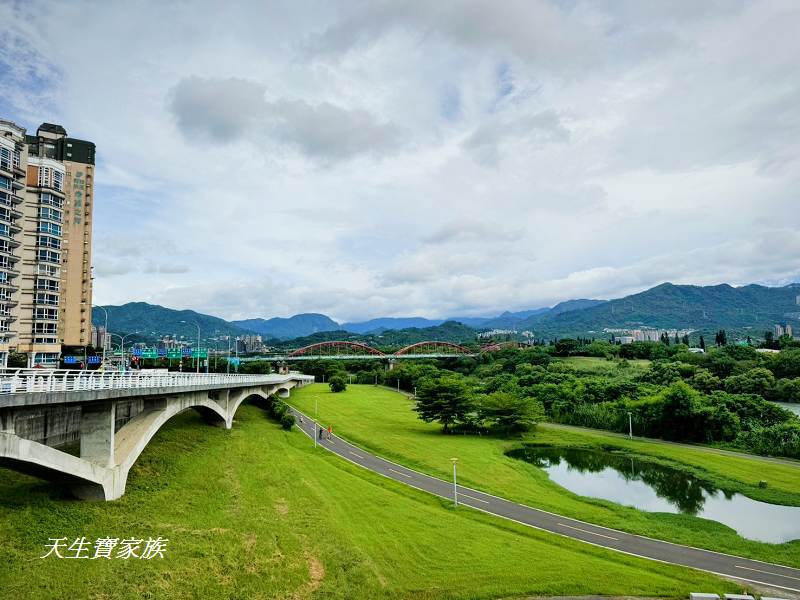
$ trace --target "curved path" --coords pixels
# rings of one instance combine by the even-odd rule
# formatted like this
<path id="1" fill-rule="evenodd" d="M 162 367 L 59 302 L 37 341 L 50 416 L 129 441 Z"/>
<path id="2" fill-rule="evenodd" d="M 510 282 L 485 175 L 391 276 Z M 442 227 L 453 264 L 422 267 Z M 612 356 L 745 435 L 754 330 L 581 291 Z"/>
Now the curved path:
<path id="1" fill-rule="evenodd" d="M 706 571 L 716 575 L 800 594 L 800 569 L 777 565 L 653 539 L 595 525 L 506 500 L 497 496 L 459 485 L 457 491 L 459 504 L 532 527 L 631 555 Z M 404 484 L 449 500 L 453 499 L 453 483 L 427 475 L 374 455 L 334 435 L 331 440 L 318 439 L 319 444 L 333 453 L 359 466 Z M 316 428 L 314 421 L 304 414 L 292 409 L 298 419 L 297 426 L 313 440 Z M 298 422 L 301 414 L 304 422 Z"/>

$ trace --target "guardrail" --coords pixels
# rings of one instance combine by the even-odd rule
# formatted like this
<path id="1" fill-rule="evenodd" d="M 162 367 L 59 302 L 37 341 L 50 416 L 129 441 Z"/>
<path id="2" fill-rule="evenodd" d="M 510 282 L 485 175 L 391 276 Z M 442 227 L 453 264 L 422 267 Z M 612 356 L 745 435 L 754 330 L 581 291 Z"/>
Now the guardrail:
<path id="1" fill-rule="evenodd" d="M 288 375 L 269 374 L 265 375 L 242 375 L 234 374 L 166 372 L 154 371 L 128 371 L 124 372 L 69 370 L 52 370 L 35 368 L 31 369 L 0 370 L 0 395 L 24 393 L 59 392 L 116 389 L 138 389 L 229 384 L 233 385 L 252 384 L 261 385 L 282 382 L 288 378 L 297 377 L 312 380 L 314 376 L 302 375 L 293 371 Z"/>

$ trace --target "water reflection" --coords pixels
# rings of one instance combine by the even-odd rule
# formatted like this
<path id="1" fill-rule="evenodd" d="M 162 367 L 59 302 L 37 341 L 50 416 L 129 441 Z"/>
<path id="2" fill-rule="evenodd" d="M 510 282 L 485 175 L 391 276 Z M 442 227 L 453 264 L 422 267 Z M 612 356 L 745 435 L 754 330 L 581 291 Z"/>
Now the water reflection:
<path id="1" fill-rule="evenodd" d="M 800 538 L 800 507 L 781 506 L 753 500 L 737 493 L 726 492 L 681 470 L 662 466 L 616 453 L 569 448 L 549 448 L 527 447 L 509 453 L 510 456 L 531 462 L 545 470 L 553 481 L 579 495 L 604 499 L 651 512 L 685 513 L 720 522 L 736 530 L 742 537 L 772 543 L 780 543 Z"/>

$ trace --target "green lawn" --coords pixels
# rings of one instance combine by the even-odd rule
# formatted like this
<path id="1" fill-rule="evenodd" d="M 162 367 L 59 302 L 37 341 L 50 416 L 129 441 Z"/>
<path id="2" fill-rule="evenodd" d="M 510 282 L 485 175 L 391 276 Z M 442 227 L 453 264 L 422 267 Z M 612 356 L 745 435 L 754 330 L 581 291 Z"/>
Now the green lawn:
<path id="1" fill-rule="evenodd" d="M 5 598 L 115 598 L 484 598 L 590 594 L 686 597 L 687 591 L 733 591 L 740 587 L 691 570 L 651 562 L 582 544 L 466 509 L 452 510 L 450 503 L 371 473 L 315 447 L 299 430 L 282 431 L 255 406 L 242 406 L 231 431 L 208 426 L 191 411 L 173 419 L 151 442 L 132 471 L 125 497 L 112 503 L 88 503 L 62 498 L 59 487 L 0 468 L 0 587 Z M 164 537 L 170 541 L 164 560 L 39 560 L 48 537 Z M 370 388 L 336 397 L 337 401 L 369 396 Z M 300 395 L 301 404 L 307 404 L 322 389 L 318 387 Z M 330 395 L 320 393 L 326 412 L 333 404 Z M 396 402 L 400 396 L 386 393 L 383 398 Z"/>
<path id="2" fill-rule="evenodd" d="M 619 372 L 619 368 L 617 362 L 598 357 L 591 357 L 576 356 L 572 357 L 560 358 L 556 359 L 570 364 L 578 371 L 586 371 L 600 373 L 611 371 Z M 633 359 L 626 361 L 629 368 L 633 370 L 644 370 L 650 366 L 651 361 L 643 359 Z"/>
<path id="3" fill-rule="evenodd" d="M 505 455 L 506 450 L 519 446 L 521 440 L 505 440 L 484 436 L 442 435 L 439 425 L 423 423 L 412 410 L 413 401 L 388 389 L 369 386 L 349 386 L 346 392 L 334 395 L 324 385 L 313 385 L 297 391 L 289 401 L 308 414 L 313 414 L 315 401 L 318 401 L 320 419 L 325 424 L 331 424 L 335 432 L 378 454 L 430 474 L 445 478 L 451 478 L 451 457 L 458 457 L 460 483 L 549 511 L 642 535 L 793 566 L 800 566 L 800 541 L 773 545 L 743 539 L 727 526 L 688 515 L 643 512 L 606 501 L 577 496 L 552 482 L 544 471 L 532 465 Z M 699 447 L 686 447 L 643 440 L 629 440 L 597 431 L 540 426 L 538 432 L 525 438 L 530 443 L 609 446 L 649 455 L 655 460 L 689 466 L 694 472 L 728 488 L 762 499 L 778 499 L 790 504 L 800 504 L 800 467 L 762 461 L 755 458 L 728 456 Z M 758 480 L 767 480 L 769 487 L 765 490 L 757 488 Z"/>

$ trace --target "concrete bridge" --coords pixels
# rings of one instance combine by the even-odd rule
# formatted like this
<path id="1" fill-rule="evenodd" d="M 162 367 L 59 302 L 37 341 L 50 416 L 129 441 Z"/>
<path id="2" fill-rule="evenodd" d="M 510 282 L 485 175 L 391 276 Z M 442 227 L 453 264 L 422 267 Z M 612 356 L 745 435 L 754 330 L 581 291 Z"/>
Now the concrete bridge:
<path id="1" fill-rule="evenodd" d="M 124 495 L 129 470 L 153 436 L 172 416 L 189 409 L 199 411 L 206 421 L 230 429 L 237 409 L 246 398 L 288 397 L 291 388 L 313 383 L 313 377 L 296 373 L 284 375 L 244 375 L 177 373 L 137 371 L 122 373 L 29 369 L 0 372 L 0 465 L 47 479 L 66 483 L 77 497 L 89 500 L 114 500 Z M 78 451 L 74 454 L 55 448 L 71 444 Z"/>

